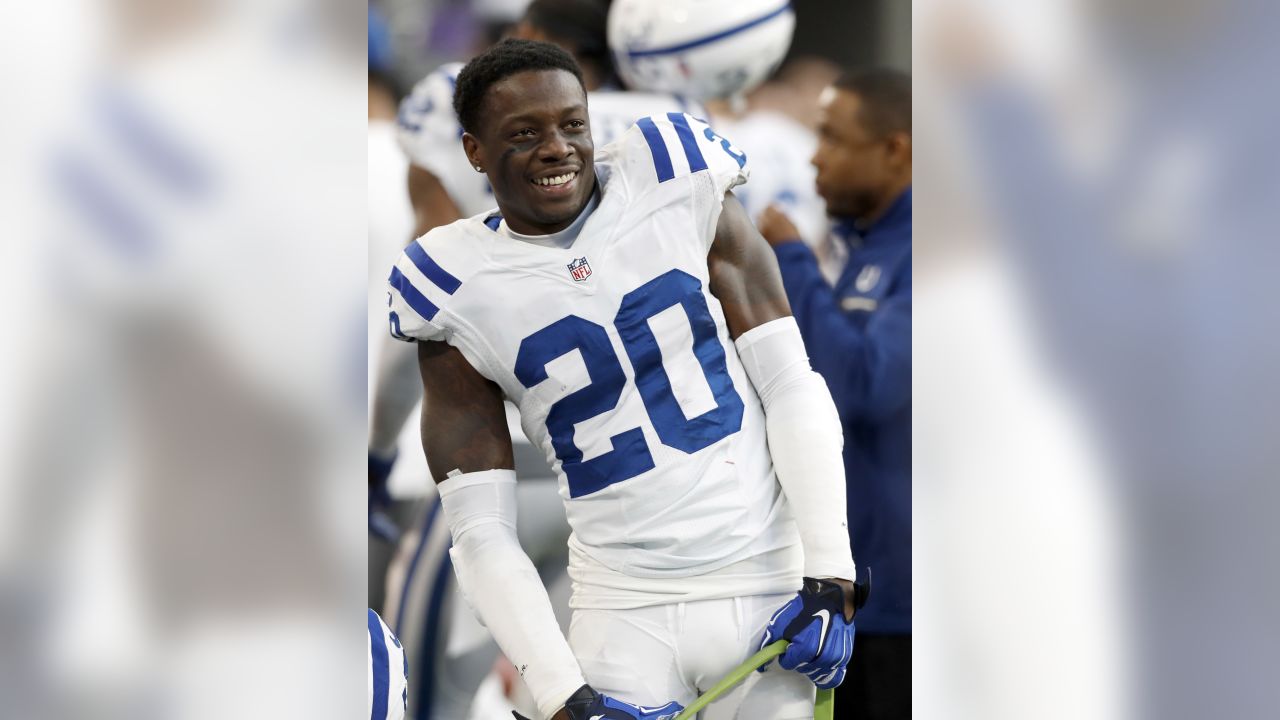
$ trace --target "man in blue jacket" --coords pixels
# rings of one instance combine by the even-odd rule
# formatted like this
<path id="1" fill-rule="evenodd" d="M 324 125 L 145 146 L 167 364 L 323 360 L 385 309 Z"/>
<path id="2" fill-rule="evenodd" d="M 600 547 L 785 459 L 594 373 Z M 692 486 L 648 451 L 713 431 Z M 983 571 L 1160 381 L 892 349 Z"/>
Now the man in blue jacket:
<path id="1" fill-rule="evenodd" d="M 833 252 L 848 256 L 834 287 L 824 279 L 814 255 L 785 216 L 771 208 L 762 215 L 759 229 L 775 249 L 790 303 L 815 369 L 825 378 L 839 411 L 843 427 L 850 537 L 859 567 L 874 569 L 874 587 L 866 606 L 858 612 L 855 650 L 836 702 L 841 714 L 866 720 L 910 718 L 911 578 L 911 253 L 912 203 L 911 81 L 909 75 L 889 70 L 868 70 L 844 74 L 819 100 L 818 146 L 812 161 L 817 169 L 817 188 L 832 219 Z"/>

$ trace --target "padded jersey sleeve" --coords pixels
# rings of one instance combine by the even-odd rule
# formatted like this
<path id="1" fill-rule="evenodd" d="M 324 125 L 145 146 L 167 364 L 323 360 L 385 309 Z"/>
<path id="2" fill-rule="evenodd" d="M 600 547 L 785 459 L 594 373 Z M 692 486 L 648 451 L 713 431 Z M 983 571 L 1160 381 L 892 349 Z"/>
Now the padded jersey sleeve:
<path id="1" fill-rule="evenodd" d="M 618 142 L 605 150 L 625 176 L 630 195 L 635 198 L 672 187 L 686 187 L 701 238 L 708 249 L 712 241 L 725 193 L 748 180 L 747 156 L 729 140 L 716 133 L 706 122 L 687 113 L 673 112 L 641 118 Z"/>
<path id="2" fill-rule="evenodd" d="M 448 341 L 452 333 L 439 316 L 441 308 L 461 285 L 460 281 L 435 260 L 423 245 L 431 233 L 407 246 L 391 270 L 388 280 L 389 329 L 392 337 L 409 342 L 424 341 Z"/>

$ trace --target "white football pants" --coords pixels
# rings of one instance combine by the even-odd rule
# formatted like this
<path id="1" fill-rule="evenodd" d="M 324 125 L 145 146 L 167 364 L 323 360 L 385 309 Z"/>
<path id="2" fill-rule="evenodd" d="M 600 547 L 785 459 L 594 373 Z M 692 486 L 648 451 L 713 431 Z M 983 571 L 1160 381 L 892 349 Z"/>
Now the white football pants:
<path id="1" fill-rule="evenodd" d="M 639 705 L 657 705 L 674 700 L 686 706 L 753 654 L 773 613 L 793 597 L 792 593 L 672 604 L 629 610 L 574 610 L 568 637 L 589 684 L 601 693 Z M 765 673 L 755 673 L 700 714 L 701 720 L 812 720 L 816 688 L 806 676 L 781 669 L 775 661 Z"/>

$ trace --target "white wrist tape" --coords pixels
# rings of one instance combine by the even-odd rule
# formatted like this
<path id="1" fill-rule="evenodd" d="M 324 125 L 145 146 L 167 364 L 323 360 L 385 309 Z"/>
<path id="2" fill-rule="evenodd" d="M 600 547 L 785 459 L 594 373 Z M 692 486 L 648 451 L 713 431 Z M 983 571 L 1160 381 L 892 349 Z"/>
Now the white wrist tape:
<path id="1" fill-rule="evenodd" d="M 842 426 L 825 380 L 811 369 L 795 318 L 785 317 L 758 326 L 740 336 L 735 343 L 743 365 L 762 402 L 766 417 L 766 433 L 774 468 L 795 518 L 805 550 L 805 576 L 854 579 L 855 568 L 847 528 Z"/>
<path id="2" fill-rule="evenodd" d="M 454 541 L 450 553 L 456 577 L 465 598 L 524 679 L 543 717 L 548 718 L 563 706 L 566 699 L 586 682 L 579 666 L 557 624 L 547 593 L 535 568 L 519 544 L 516 534 L 516 476 L 512 470 L 493 470 L 453 476 L 439 484 L 440 500 Z"/>

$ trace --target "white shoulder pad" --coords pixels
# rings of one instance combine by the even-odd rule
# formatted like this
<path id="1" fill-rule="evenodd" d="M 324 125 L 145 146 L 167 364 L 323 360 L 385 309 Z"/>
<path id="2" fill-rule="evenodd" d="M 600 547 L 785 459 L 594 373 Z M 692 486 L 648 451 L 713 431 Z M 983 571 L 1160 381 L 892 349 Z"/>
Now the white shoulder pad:
<path id="1" fill-rule="evenodd" d="M 728 190 L 748 180 L 747 156 L 727 140 L 714 132 L 705 121 L 686 113 L 672 112 L 640 118 L 619 140 L 602 150 L 604 160 L 622 173 L 634 198 L 667 182 L 704 172 L 711 183 L 696 183 L 697 187 L 709 189 L 714 196 L 708 199 L 718 204 Z"/>
<path id="2" fill-rule="evenodd" d="M 441 308 L 447 306 L 451 297 L 459 290 L 468 274 L 466 270 L 464 232 L 459 225 L 471 220 L 461 220 L 455 223 L 437 228 L 407 246 L 391 270 L 388 280 L 388 299 L 390 331 L 393 337 L 407 341 L 448 341 L 453 332 L 439 315 Z"/>
<path id="3" fill-rule="evenodd" d="M 451 63 L 440 67 L 417 84 L 410 95 L 402 101 L 399 109 L 397 138 L 400 146 L 412 163 L 432 173 L 440 182 L 463 216 L 470 216 L 495 206 L 492 193 L 485 176 L 474 171 L 466 157 L 461 141 L 462 130 L 454 111 L 452 103 L 457 74 L 464 65 L 460 63 Z"/>

